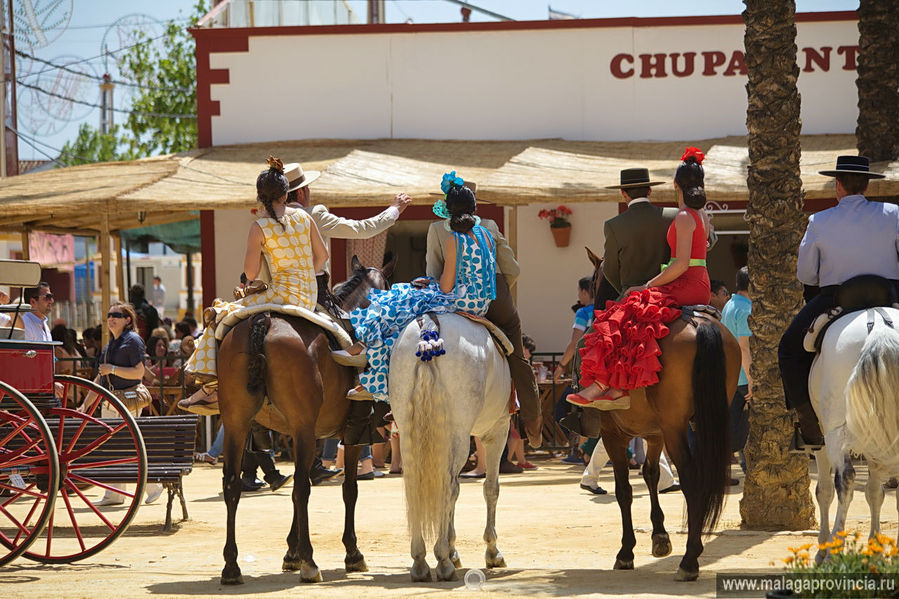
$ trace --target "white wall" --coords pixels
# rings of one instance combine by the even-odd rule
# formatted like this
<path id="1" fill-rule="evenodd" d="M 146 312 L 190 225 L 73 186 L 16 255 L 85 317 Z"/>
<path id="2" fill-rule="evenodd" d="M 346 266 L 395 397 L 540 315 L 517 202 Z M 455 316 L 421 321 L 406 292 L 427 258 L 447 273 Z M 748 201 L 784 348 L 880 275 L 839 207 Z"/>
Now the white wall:
<path id="1" fill-rule="evenodd" d="M 745 133 L 746 103 L 745 76 L 723 75 L 735 52 L 743 49 L 743 25 L 711 25 L 484 31 L 458 31 L 368 34 L 250 36 L 248 52 L 211 54 L 210 67 L 229 70 L 229 83 L 211 86 L 211 98 L 220 102 L 221 115 L 212 117 L 213 144 L 318 138 L 523 139 L 555 137 L 586 140 L 691 140 Z M 857 113 L 854 71 L 844 70 L 845 56 L 836 54 L 839 47 L 858 45 L 856 21 L 798 23 L 799 68 L 806 66 L 804 48 L 832 48 L 829 68 L 800 73 L 803 133 L 846 133 L 854 131 Z M 665 58 L 665 78 L 643 78 L 640 55 L 681 53 L 679 65 L 684 68 L 686 52 L 694 52 L 694 72 L 688 76 L 673 76 L 670 55 Z M 635 71 L 630 77 L 616 78 L 611 71 L 614 58 L 621 53 L 634 57 L 622 65 Z M 706 77 L 703 52 L 723 52 L 727 61 Z"/>
<path id="2" fill-rule="evenodd" d="M 238 285 L 240 274 L 243 270 L 244 261 L 246 252 L 246 243 L 250 225 L 255 217 L 246 209 L 244 210 L 214 210 L 215 249 L 215 279 L 216 283 L 215 296 L 230 301 L 233 297 L 233 288 Z"/>
<path id="3" fill-rule="evenodd" d="M 570 246 L 563 248 L 556 248 L 547 221 L 538 219 L 537 213 L 544 208 L 554 208 L 557 204 L 530 205 L 518 207 L 518 256 L 522 271 L 517 286 L 517 300 L 523 331 L 535 340 L 538 352 L 563 351 L 570 338 L 574 314 L 568 308 L 577 302 L 577 282 L 582 277 L 592 275 L 593 268 L 586 255 L 585 246 L 601 257 L 604 245 L 603 223 L 618 214 L 618 205 L 613 203 L 585 203 L 568 206 L 573 211 Z"/>

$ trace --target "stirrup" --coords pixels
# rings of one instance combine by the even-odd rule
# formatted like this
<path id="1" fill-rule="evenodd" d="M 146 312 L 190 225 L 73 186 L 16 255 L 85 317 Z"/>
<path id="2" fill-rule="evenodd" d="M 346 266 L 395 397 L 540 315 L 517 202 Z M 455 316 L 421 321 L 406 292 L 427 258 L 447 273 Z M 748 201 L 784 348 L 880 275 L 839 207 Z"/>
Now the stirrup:
<path id="1" fill-rule="evenodd" d="M 805 442 L 802 437 L 798 423 L 794 423 L 794 430 L 788 450 L 788 453 L 796 455 L 809 455 L 824 448 L 824 444 L 810 444 Z"/>
<path id="2" fill-rule="evenodd" d="M 368 363 L 367 352 L 363 350 L 361 353 L 354 355 L 349 353 L 345 350 L 331 351 L 332 359 L 338 364 L 358 368 L 362 368 L 366 367 Z"/>

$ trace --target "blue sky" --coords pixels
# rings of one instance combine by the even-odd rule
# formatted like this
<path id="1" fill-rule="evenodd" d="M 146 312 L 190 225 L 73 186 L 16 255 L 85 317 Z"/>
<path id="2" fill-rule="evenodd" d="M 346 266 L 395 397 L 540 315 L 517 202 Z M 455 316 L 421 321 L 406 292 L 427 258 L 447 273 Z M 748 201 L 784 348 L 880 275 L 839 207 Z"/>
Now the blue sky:
<path id="1" fill-rule="evenodd" d="M 151 20 L 183 19 L 192 12 L 193 0 L 72 0 L 73 10 L 70 20 L 65 28 L 49 20 L 37 46 L 30 49 L 23 43 L 16 48 L 43 60 L 65 64 L 77 62 L 97 76 L 104 74 L 101 44 L 104 39 L 115 48 L 118 37 L 114 24 L 121 19 L 140 23 L 143 28 L 153 31 L 160 27 Z M 743 2 L 736 0 L 694 0 L 688 3 L 669 0 L 632 0 L 628 2 L 604 0 L 475 0 L 473 4 L 516 20 L 537 20 L 547 18 L 548 7 L 583 18 L 596 18 L 739 14 L 743 9 Z M 30 140 L 20 139 L 19 154 L 21 159 L 40 159 L 58 155 L 58 150 L 66 141 L 74 138 L 81 123 L 86 122 L 95 127 L 99 125 L 99 109 L 79 105 L 63 105 L 42 93 L 20 86 L 18 93 L 19 131 Z M 66 95 L 73 94 L 88 103 L 99 103 L 98 86 L 74 83 L 58 71 L 28 59 L 19 59 L 17 77 L 25 83 Z M 386 0 L 388 22 L 453 22 L 461 20 L 459 4 L 444 0 Z M 798 12 L 842 10 L 856 10 L 859 0 L 797 0 Z M 348 0 L 348 4 L 363 21 L 366 13 L 366 0 Z M 115 101 L 117 109 L 127 105 L 124 87 L 118 87 Z M 474 11 L 471 21 L 496 20 Z M 131 15 L 144 15 L 153 19 L 143 17 L 127 19 Z M 306 0 L 255 0 L 266 2 Z M 124 115 L 117 114 L 115 118 L 120 123 Z M 42 0 L 31 0 L 40 5 Z"/>

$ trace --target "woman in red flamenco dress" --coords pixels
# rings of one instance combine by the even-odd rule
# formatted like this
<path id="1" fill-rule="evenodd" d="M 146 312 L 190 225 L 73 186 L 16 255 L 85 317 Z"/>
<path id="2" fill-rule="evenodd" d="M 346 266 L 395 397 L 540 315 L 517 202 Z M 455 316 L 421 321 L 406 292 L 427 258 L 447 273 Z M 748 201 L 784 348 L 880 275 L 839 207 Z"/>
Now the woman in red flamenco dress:
<path id="1" fill-rule="evenodd" d="M 581 351 L 581 394 L 570 394 L 566 400 L 576 405 L 604 410 L 625 409 L 631 407 L 628 391 L 656 384 L 661 370 L 659 340 L 669 333 L 667 324 L 680 316 L 679 306 L 708 304 L 710 300 L 710 283 L 705 261 L 710 223 L 703 208 L 706 202 L 703 184 L 704 174 L 701 164 L 705 155 L 696 148 L 687 148 L 675 175 L 675 183 L 679 212 L 666 233 L 672 259 L 661 272 L 645 284 L 627 289 L 625 298 L 617 303 L 609 302 L 606 309 L 595 311 L 594 332 L 585 336 L 585 346 Z"/>

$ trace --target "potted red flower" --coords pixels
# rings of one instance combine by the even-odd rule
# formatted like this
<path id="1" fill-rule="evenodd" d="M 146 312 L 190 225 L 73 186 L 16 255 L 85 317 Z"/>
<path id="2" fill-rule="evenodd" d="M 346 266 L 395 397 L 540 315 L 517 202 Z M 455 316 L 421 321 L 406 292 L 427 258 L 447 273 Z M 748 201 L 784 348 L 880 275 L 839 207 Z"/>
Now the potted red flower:
<path id="1" fill-rule="evenodd" d="M 557 247 L 568 247 L 570 240 L 571 224 L 569 219 L 573 211 L 562 205 L 552 209 L 543 209 L 538 214 L 539 219 L 549 220 L 550 228 L 554 238 L 555 243 Z"/>

